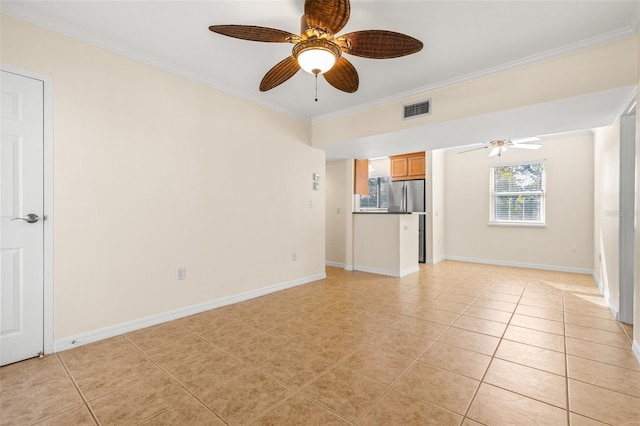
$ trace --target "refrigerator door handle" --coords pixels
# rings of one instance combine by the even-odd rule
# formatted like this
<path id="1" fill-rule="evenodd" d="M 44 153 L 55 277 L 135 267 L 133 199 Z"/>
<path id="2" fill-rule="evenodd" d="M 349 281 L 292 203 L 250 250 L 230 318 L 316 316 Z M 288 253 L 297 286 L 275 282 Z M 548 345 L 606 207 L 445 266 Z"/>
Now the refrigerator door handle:
<path id="1" fill-rule="evenodd" d="M 407 186 L 405 183 L 403 186 L 403 201 L 404 205 L 403 208 L 403 212 L 406 213 L 407 211 L 408 206 L 408 202 L 407 197 L 408 197 Z"/>
<path id="2" fill-rule="evenodd" d="M 409 199 L 408 201 L 409 193 L 409 189 L 407 184 L 405 182 L 405 210 L 404 208 L 405 213 L 408 212 L 409 206 Z"/>

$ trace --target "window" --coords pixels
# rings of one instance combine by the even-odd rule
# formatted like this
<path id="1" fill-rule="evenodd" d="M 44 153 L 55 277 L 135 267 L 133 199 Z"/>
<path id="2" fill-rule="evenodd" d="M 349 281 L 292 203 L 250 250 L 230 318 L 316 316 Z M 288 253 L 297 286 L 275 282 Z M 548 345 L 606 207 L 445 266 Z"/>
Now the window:
<path id="1" fill-rule="evenodd" d="M 545 183 L 544 162 L 534 162 L 500 166 L 491 166 L 490 171 L 490 222 L 499 224 L 503 223 L 520 224 L 545 224 Z"/>
<path id="2" fill-rule="evenodd" d="M 388 208 L 388 183 L 390 179 L 389 175 L 384 177 L 369 178 L 368 182 L 369 190 L 369 195 L 360 197 L 360 208 L 364 209 L 381 208 Z"/>

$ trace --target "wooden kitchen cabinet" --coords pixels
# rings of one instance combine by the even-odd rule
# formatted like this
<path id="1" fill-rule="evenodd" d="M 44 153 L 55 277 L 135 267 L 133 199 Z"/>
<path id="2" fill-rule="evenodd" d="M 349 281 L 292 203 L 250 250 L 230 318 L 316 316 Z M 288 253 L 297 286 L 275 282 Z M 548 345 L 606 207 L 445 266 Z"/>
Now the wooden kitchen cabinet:
<path id="1" fill-rule="evenodd" d="M 365 196 L 369 194 L 369 187 L 368 185 L 369 173 L 368 169 L 369 163 L 368 159 L 360 160 L 356 159 L 354 167 L 354 194 L 364 195 Z"/>
<path id="2" fill-rule="evenodd" d="M 390 157 L 391 179 L 393 181 L 419 179 L 424 179 L 426 173 L 425 152 L 418 152 L 408 154 L 393 156 Z"/>

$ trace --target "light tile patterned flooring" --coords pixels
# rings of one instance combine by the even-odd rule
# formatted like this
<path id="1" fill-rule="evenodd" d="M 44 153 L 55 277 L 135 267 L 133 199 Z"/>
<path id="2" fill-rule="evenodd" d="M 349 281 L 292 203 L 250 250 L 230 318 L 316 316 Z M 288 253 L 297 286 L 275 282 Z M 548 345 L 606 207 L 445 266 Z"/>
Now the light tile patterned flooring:
<path id="1" fill-rule="evenodd" d="M 327 268 L 327 279 L 45 357 L 3 367 L 0 371 L 1 424 L 91 425 L 95 424 L 196 425 L 349 425 L 470 425 L 484 424 L 595 425 L 640 423 L 640 365 L 631 353 L 631 327 L 615 322 L 590 276 L 445 261 L 435 266 L 422 265 L 419 273 L 400 279 Z"/>

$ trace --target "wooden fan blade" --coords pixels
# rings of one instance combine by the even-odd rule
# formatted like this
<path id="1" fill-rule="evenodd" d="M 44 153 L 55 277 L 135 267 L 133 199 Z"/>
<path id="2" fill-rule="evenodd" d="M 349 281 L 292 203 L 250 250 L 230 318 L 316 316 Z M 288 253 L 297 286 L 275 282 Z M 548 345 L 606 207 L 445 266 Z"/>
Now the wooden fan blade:
<path id="1" fill-rule="evenodd" d="M 264 42 L 287 42 L 290 37 L 298 37 L 297 35 L 281 30 L 266 27 L 242 25 L 214 25 L 209 27 L 210 31 L 227 36 L 245 40 Z"/>
<path id="2" fill-rule="evenodd" d="M 331 69 L 323 74 L 327 82 L 339 90 L 349 93 L 353 93 L 357 91 L 359 84 L 359 76 L 354 66 L 345 58 L 341 57 Z"/>
<path id="3" fill-rule="evenodd" d="M 268 71 L 263 78 L 260 84 L 260 91 L 264 92 L 274 88 L 289 79 L 299 71 L 300 67 L 296 59 L 292 56 L 290 56 L 281 61 Z"/>
<path id="4" fill-rule="evenodd" d="M 305 0 L 304 11 L 307 23 L 310 28 L 323 28 L 328 30 L 334 34 L 338 33 L 346 24 L 350 16 L 350 4 L 349 0 Z"/>
<path id="5" fill-rule="evenodd" d="M 415 53 L 421 50 L 423 46 L 422 42 L 414 38 L 407 35 L 395 32 L 383 30 L 366 30 L 349 33 L 338 38 L 348 40 L 347 46 L 343 48 L 344 52 L 357 56 L 375 59 L 383 59 L 400 57 Z"/>

